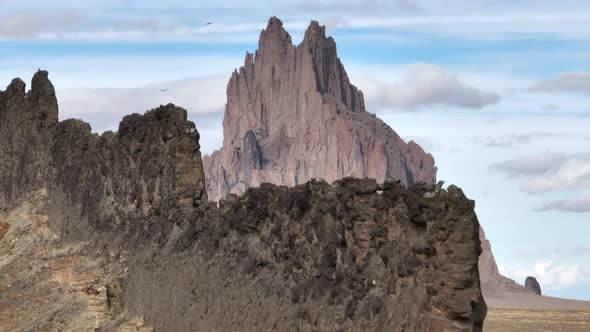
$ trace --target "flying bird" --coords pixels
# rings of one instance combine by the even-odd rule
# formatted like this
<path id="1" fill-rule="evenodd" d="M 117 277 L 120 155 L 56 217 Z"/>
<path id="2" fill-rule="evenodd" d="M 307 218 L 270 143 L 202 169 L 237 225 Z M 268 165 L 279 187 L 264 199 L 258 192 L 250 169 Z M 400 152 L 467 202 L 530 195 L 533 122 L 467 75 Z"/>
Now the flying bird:
<path id="1" fill-rule="evenodd" d="M 164 92 L 169 90 L 167 87 L 166 89 L 162 89 L 159 91 Z"/>
<path id="2" fill-rule="evenodd" d="M 207 22 L 206 25 L 211 25 L 214 23 L 212 22 Z"/>

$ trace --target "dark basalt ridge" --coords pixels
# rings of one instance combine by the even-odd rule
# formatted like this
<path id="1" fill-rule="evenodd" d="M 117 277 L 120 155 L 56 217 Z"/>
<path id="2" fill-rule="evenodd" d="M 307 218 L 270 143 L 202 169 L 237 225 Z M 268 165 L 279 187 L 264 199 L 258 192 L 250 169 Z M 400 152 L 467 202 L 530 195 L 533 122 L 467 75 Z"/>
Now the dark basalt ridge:
<path id="1" fill-rule="evenodd" d="M 39 228 L 28 254 L 0 267 L 0 275 L 13 276 L 11 264 L 27 264 L 26 259 L 39 258 L 39 273 L 18 279 L 23 288 L 0 284 L 0 326 L 15 326 L 14 330 L 58 330 L 78 318 L 79 305 L 68 312 L 61 303 L 71 293 L 59 291 L 54 300 L 32 306 L 24 295 L 46 275 L 78 290 L 76 296 L 89 299 L 87 311 L 97 316 L 93 328 L 105 330 L 121 328 L 122 318 L 141 317 L 157 331 L 240 330 L 367 331 L 371 330 L 420 331 L 481 331 L 486 309 L 481 293 L 477 261 L 480 252 L 479 227 L 472 202 L 456 186 L 436 193 L 431 185 L 415 184 L 407 188 L 400 182 L 388 181 L 380 185 L 375 180 L 346 178 L 330 184 L 318 179 L 291 188 L 266 184 L 248 191 L 242 196 L 231 195 L 218 203 L 208 202 L 195 124 L 186 120 L 186 111 L 173 105 L 162 106 L 144 114 L 124 117 L 117 133 L 93 134 L 89 125 L 79 120 L 58 121 L 58 108 L 53 86 L 43 70 L 33 77 L 32 89 L 26 93 L 23 81 L 15 80 L 0 96 L 0 202 L 8 229 L 0 245 L 14 251 L 15 229 L 21 229 L 20 239 Z M 34 203 L 32 214 L 10 214 Z M 30 228 L 19 226 L 14 219 L 35 220 Z M 90 259 L 104 263 L 93 265 L 82 264 Z M 259 149 L 253 141 L 246 145 L 253 151 Z M 253 166 L 261 160 L 251 159 Z"/>

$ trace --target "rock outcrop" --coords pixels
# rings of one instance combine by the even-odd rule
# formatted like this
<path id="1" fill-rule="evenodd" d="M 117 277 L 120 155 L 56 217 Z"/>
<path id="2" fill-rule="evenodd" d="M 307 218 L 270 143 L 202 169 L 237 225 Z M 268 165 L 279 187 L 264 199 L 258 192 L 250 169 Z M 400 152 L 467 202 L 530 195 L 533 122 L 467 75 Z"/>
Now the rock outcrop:
<path id="1" fill-rule="evenodd" d="M 227 87 L 227 101 L 223 123 L 224 137 L 222 148 L 204 159 L 209 199 L 217 200 L 230 193 L 243 193 L 246 189 L 266 182 L 293 186 L 317 177 L 322 178 L 329 182 L 349 176 L 374 178 L 379 182 L 389 179 L 400 179 L 407 185 L 420 182 L 433 183 L 436 177 L 434 159 L 413 142 L 406 143 L 384 122 L 365 110 L 363 94 L 352 84 L 336 52 L 336 45 L 332 37 L 326 37 L 324 28 L 314 21 L 306 31 L 303 41 L 297 46 L 293 46 L 290 35 L 284 29 L 280 20 L 272 17 L 260 36 L 258 49 L 254 55 L 247 52 L 243 67 L 233 73 Z"/>
<path id="2" fill-rule="evenodd" d="M 247 190 L 243 196 L 232 195 L 221 201 L 219 210 L 213 202 L 202 217 L 179 227 L 180 231 L 173 248 L 181 253 L 173 265 L 162 259 L 155 269 L 144 269 L 132 275 L 127 289 L 126 302 L 134 314 L 141 314 L 158 328 L 185 331 L 198 327 L 203 330 L 360 331 L 480 331 L 486 308 L 478 284 L 477 258 L 479 253 L 478 224 L 473 210 L 474 202 L 466 199 L 460 189 L 454 186 L 433 196 L 431 186 L 414 185 L 407 189 L 400 183 L 388 182 L 379 186 L 374 180 L 345 178 L 331 185 L 323 181 L 313 181 L 290 188 L 268 184 Z M 174 315 L 162 315 L 170 310 Z"/>
<path id="3" fill-rule="evenodd" d="M 534 293 L 538 295 L 542 295 L 541 288 L 540 284 L 539 283 L 536 279 L 535 277 L 529 276 L 525 279 L 525 288 L 529 291 Z"/>
<path id="4" fill-rule="evenodd" d="M 81 217 L 99 228 L 117 228 L 122 236 L 132 227 L 163 226 L 155 222 L 161 210 L 192 209 L 207 199 L 197 133 L 194 123 L 187 121 L 187 114 L 184 109 L 171 105 L 162 106 L 143 115 L 133 114 L 124 118 L 117 133 L 108 132 L 101 135 L 93 134 L 89 125 L 79 120 L 68 120 L 58 123 L 58 107 L 53 86 L 49 80 L 47 72 L 39 71 L 33 77 L 31 90 L 25 94 L 25 84 L 19 79 L 14 80 L 4 92 L 0 92 L 0 139 L 3 143 L 0 149 L 0 205 L 4 207 L 16 206 L 29 194 L 44 187 L 56 208 L 47 212 L 61 222 L 58 234 L 75 233 L 73 229 L 80 226 L 73 220 Z"/>
<path id="5" fill-rule="evenodd" d="M 37 72 L 28 94 L 22 81 L 14 81 L 5 92 L 0 92 L 0 137 L 4 139 L 0 157 L 0 223 L 5 233 L 0 242 L 0 325 L 15 331 L 46 330 L 136 330 L 140 331 L 243 330 L 335 330 L 480 331 L 487 310 L 481 294 L 477 263 L 480 250 L 479 227 L 472 202 L 455 186 L 435 192 L 433 186 L 421 183 L 408 186 L 389 180 L 379 186 L 375 180 L 346 178 L 331 184 L 319 179 L 290 188 L 267 184 L 247 190 L 243 196 L 231 195 L 217 203 L 207 201 L 198 141 L 199 135 L 183 109 L 170 104 L 140 115 L 125 116 L 117 133 L 93 134 L 87 124 L 79 120 L 57 121 L 57 102 L 46 72 Z"/>

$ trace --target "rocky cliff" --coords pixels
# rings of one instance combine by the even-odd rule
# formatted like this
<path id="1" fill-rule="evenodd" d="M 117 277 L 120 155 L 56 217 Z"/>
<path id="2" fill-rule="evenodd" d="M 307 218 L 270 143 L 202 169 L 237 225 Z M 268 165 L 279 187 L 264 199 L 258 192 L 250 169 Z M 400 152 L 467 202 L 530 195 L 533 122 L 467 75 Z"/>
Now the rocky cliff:
<path id="1" fill-rule="evenodd" d="M 524 287 L 513 280 L 500 274 L 498 267 L 492 252 L 491 245 L 488 239 L 486 238 L 484 230 L 480 227 L 479 233 L 482 251 L 480 256 L 478 265 L 479 267 L 482 291 L 486 297 L 491 297 L 501 295 L 504 293 L 521 293 L 526 291 Z"/>
<path id="2" fill-rule="evenodd" d="M 387 179 L 400 179 L 407 185 L 420 182 L 433 183 L 437 177 L 433 158 L 413 142 L 405 143 L 387 124 L 366 111 L 363 95 L 352 83 L 337 55 L 334 39 L 325 36 L 325 29 L 316 22 L 312 22 L 299 45 L 295 46 L 279 19 L 272 17 L 260 36 L 258 49 L 254 55 L 247 52 L 243 67 L 233 73 L 227 87 L 227 100 L 223 122 L 224 136 L 222 148 L 204 159 L 209 199 L 217 200 L 230 193 L 243 193 L 247 188 L 259 186 L 263 181 L 291 186 L 303 183 L 318 176 L 329 182 L 348 176 L 375 178 L 379 183 Z"/>
<path id="3" fill-rule="evenodd" d="M 186 111 L 173 105 L 162 106 L 143 115 L 125 116 L 117 133 L 92 134 L 89 126 L 80 120 L 58 121 L 56 97 L 46 72 L 40 71 L 34 77 L 31 91 L 25 93 L 25 83 L 16 79 L 0 96 L 0 136 L 3 142 L 0 158 L 0 276 L 0 325 L 10 331 L 55 330 L 93 331 L 98 330 L 144 331 L 239 330 L 367 331 L 372 330 L 445 331 L 480 331 L 487 310 L 480 291 L 477 261 L 480 250 L 478 222 L 472 204 L 456 186 L 438 191 L 426 183 L 406 186 L 392 180 L 379 185 L 375 180 L 346 178 L 331 184 L 319 179 L 290 188 L 268 184 L 247 190 L 243 196 L 231 195 L 217 204 L 207 201 L 197 133 L 194 124 L 186 120 Z"/>

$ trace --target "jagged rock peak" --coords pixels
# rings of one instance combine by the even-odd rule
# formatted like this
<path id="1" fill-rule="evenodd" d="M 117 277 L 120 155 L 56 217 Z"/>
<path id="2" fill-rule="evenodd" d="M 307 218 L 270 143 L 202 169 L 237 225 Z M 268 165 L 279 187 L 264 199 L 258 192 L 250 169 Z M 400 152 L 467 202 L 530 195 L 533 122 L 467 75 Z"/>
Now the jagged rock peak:
<path id="1" fill-rule="evenodd" d="M 49 78 L 48 72 L 43 70 L 39 70 L 34 75 L 31 81 L 31 89 L 25 93 L 26 89 L 26 85 L 24 81 L 19 78 L 13 79 L 4 92 L 0 91 L 0 98 L 6 100 L 10 99 L 12 102 L 26 104 L 17 112 L 21 113 L 10 115 L 8 120 L 15 121 L 17 117 L 24 121 L 28 121 L 30 125 L 33 122 L 42 127 L 48 127 L 55 126 L 58 120 L 58 105 L 54 87 Z M 0 111 L 9 112 L 8 107 L 0 105 Z"/>
<path id="2" fill-rule="evenodd" d="M 66 197 L 63 206 L 80 206 L 83 210 L 82 216 L 97 224 L 103 223 L 106 218 L 104 214 L 117 214 L 120 209 L 129 212 L 125 217 L 118 216 L 118 223 L 147 219 L 163 207 L 190 210 L 207 200 L 199 143 L 199 135 L 193 122 L 187 120 L 187 111 L 172 104 L 161 106 L 142 115 L 134 114 L 127 116 L 121 121 L 118 133 L 106 133 L 100 136 L 92 133 L 90 125 L 80 120 L 67 120 L 58 123 L 58 106 L 54 88 L 47 72 L 39 70 L 32 78 L 31 90 L 24 94 L 24 83 L 20 80 L 13 80 L 7 92 L 0 93 L 0 173 L 0 205 L 11 207 L 19 203 L 35 190 L 44 189 L 57 201 Z"/>
<path id="3" fill-rule="evenodd" d="M 49 80 L 49 76 L 48 71 L 42 70 L 38 70 L 33 76 L 31 89 L 34 90 L 45 89 L 50 90 L 54 90 L 52 82 Z"/>
<path id="4" fill-rule="evenodd" d="M 325 28 L 316 21 L 312 21 L 302 42 L 296 47 L 292 44 L 291 38 L 279 18 L 273 17 L 260 35 L 259 47 L 255 54 L 246 53 L 243 67 L 233 73 L 227 87 L 227 101 L 224 116 L 224 137 L 222 149 L 204 158 L 209 196 L 216 201 L 229 193 L 241 193 L 264 182 L 293 186 L 319 176 L 329 182 L 348 176 L 368 177 L 383 181 L 387 179 L 400 179 L 406 184 L 422 182 L 433 183 L 436 177 L 435 160 L 418 145 L 405 143 L 388 125 L 365 110 L 364 95 L 351 82 L 337 54 L 335 41 L 325 35 Z"/>
<path id="5" fill-rule="evenodd" d="M 293 46 L 291 37 L 287 31 L 283 28 L 283 24 L 281 20 L 276 17 L 270 18 L 266 29 L 262 30 L 259 38 L 259 42 L 258 49 L 257 53 L 264 54 L 266 50 L 275 51 L 282 51 L 284 52 Z"/>
<path id="6" fill-rule="evenodd" d="M 304 34 L 304 38 L 302 42 L 302 44 L 308 43 L 311 42 L 315 42 L 329 39 L 333 41 L 334 40 L 330 37 L 331 38 L 326 38 L 325 30 L 325 26 L 321 26 L 318 21 L 313 20 L 310 24 L 306 30 Z"/>
<path id="7" fill-rule="evenodd" d="M 19 93 L 22 95 L 24 95 L 26 87 L 26 83 L 21 79 L 20 78 L 16 78 L 11 81 L 11 82 L 7 87 L 5 92 L 8 93 Z"/>

